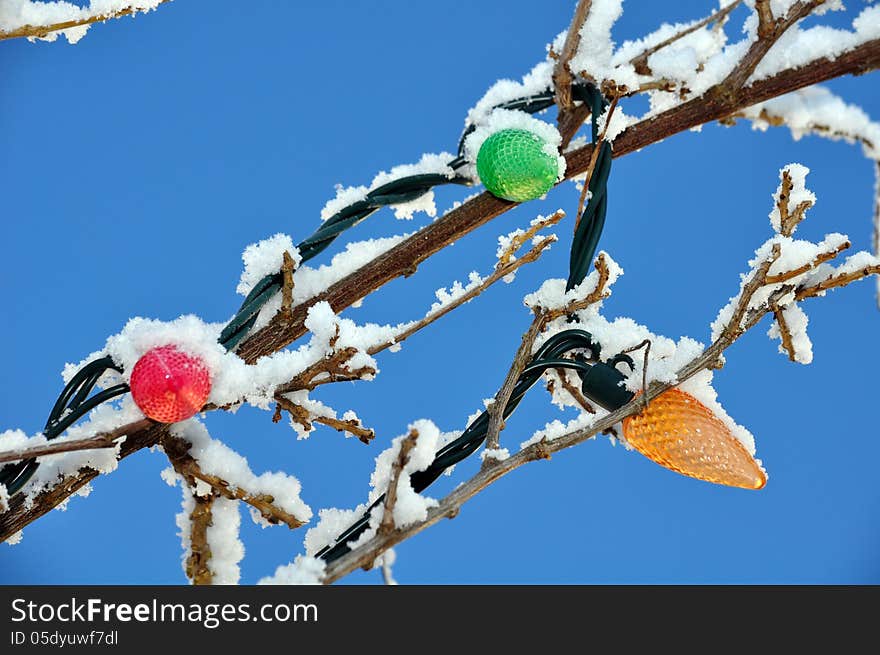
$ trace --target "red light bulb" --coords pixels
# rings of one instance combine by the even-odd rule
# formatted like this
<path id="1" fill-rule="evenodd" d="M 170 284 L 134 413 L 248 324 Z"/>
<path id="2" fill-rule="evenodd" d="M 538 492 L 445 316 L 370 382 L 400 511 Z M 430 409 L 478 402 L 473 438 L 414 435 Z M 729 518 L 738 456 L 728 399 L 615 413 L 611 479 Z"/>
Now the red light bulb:
<path id="1" fill-rule="evenodd" d="M 203 407 L 211 391 L 210 371 L 201 359 L 183 352 L 173 345 L 168 345 L 150 349 L 137 362 L 132 370 L 130 384 L 133 400 L 145 415 L 149 418 L 162 423 L 175 423 L 192 417 Z"/>

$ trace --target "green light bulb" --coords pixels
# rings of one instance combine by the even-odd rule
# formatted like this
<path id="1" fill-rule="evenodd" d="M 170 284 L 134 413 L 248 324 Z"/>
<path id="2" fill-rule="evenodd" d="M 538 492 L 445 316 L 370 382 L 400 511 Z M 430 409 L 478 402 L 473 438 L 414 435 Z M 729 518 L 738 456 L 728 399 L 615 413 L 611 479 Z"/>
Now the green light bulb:
<path id="1" fill-rule="evenodd" d="M 493 134 L 486 139 L 480 148 L 476 161 L 477 171 L 480 180 L 489 192 L 498 197 L 515 202 L 523 202 L 541 197 L 551 189 L 557 180 L 558 174 L 558 159 L 544 151 L 545 142 L 532 132 L 522 129 L 504 129 Z"/>

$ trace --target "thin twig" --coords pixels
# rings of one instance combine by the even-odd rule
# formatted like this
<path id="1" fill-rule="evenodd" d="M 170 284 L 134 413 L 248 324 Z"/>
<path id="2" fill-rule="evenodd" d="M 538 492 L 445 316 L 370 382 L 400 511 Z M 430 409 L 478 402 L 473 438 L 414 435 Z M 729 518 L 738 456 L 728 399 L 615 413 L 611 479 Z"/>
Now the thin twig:
<path id="1" fill-rule="evenodd" d="M 642 382 L 642 397 L 644 405 L 643 409 L 647 408 L 646 392 L 647 390 L 647 375 L 650 350 L 652 343 L 650 339 L 644 339 L 643 341 L 630 348 L 623 350 L 620 354 L 626 354 L 644 348 L 643 359 Z"/>
<path id="2" fill-rule="evenodd" d="M 191 487 L 195 487 L 198 480 L 210 486 L 215 494 L 231 500 L 239 500 L 257 509 L 264 519 L 274 525 L 284 522 L 291 530 L 303 526 L 304 522 L 277 506 L 274 497 L 268 494 L 254 494 L 245 489 L 230 484 L 219 476 L 203 471 L 196 460 L 189 453 L 190 444 L 183 440 L 168 434 L 162 441 L 162 447 L 169 459 L 176 472 L 184 478 Z"/>
<path id="3" fill-rule="evenodd" d="M 758 38 L 751 45 L 747 51 L 724 81 L 716 87 L 715 91 L 728 96 L 734 93 L 744 86 L 751 75 L 770 49 L 787 30 L 809 14 L 820 5 L 824 4 L 827 0 L 802 0 L 792 5 L 784 17 L 773 17 L 769 5 L 769 0 L 756 0 L 756 7 L 759 19 Z"/>
<path id="4" fill-rule="evenodd" d="M 394 531 L 395 527 L 393 513 L 397 500 L 398 485 L 403 471 L 408 461 L 410 452 L 416 445 L 419 435 L 417 429 L 411 429 L 408 435 L 401 441 L 398 455 L 391 467 L 389 484 L 385 494 L 382 518 L 378 530 L 379 534 L 386 535 Z"/>
<path id="5" fill-rule="evenodd" d="M 383 583 L 387 586 L 393 586 L 398 584 L 393 575 L 390 561 L 388 556 L 394 553 L 393 549 L 390 549 L 384 553 L 381 559 L 381 567 L 380 567 Z"/>
<path id="6" fill-rule="evenodd" d="M 492 274 L 484 279 L 481 283 L 437 310 L 428 314 L 423 318 L 394 336 L 391 340 L 372 346 L 367 350 L 368 354 L 373 355 L 393 346 L 397 345 L 450 312 L 478 296 L 495 283 L 513 273 L 526 264 L 534 262 L 543 254 L 544 250 L 557 240 L 554 234 L 545 237 L 535 244 L 532 248 L 519 258 L 513 259 L 513 253 L 523 243 L 534 236 L 538 228 L 556 224 L 566 215 L 560 209 L 542 222 L 540 226 L 533 226 L 511 245 L 501 257 Z"/>
<path id="7" fill-rule="evenodd" d="M 592 414 L 596 414 L 596 409 L 587 399 L 579 388 L 571 383 L 568 378 L 568 372 L 566 369 L 558 368 L 554 370 L 558 377 L 564 390 L 569 393 L 582 409 L 588 413 Z M 552 383 L 551 379 L 548 384 Z M 552 386 L 550 390 L 552 394 Z"/>
<path id="8" fill-rule="evenodd" d="M 295 264 L 293 258 L 288 251 L 284 251 L 281 270 L 283 278 L 282 289 L 282 298 L 280 311 L 284 319 L 289 320 L 291 316 L 291 311 L 293 300 L 294 279 L 293 272 L 294 274 Z"/>
<path id="9" fill-rule="evenodd" d="M 855 281 L 871 275 L 880 275 L 880 264 L 876 265 L 870 265 L 848 273 L 843 273 L 832 276 L 812 286 L 804 287 L 798 289 L 795 295 L 795 299 L 799 301 L 807 298 L 819 296 L 830 289 L 845 286 Z"/>
<path id="10" fill-rule="evenodd" d="M 604 142 L 610 122 L 619 99 L 616 95 L 612 100 L 607 113 L 605 124 L 597 142 L 594 146 L 586 173 L 581 192 L 579 197 L 578 206 L 574 229 L 576 230 L 580 222 L 584 209 L 589 183 L 593 174 L 599 154 L 601 150 L 601 144 Z"/>
<path id="11" fill-rule="evenodd" d="M 358 438 L 358 440 L 365 444 L 369 444 L 375 437 L 375 432 L 371 429 L 363 427 L 357 420 L 345 420 L 324 416 L 315 416 L 313 419 L 314 422 L 320 423 L 337 430 L 341 432 L 346 432 Z"/>
<path id="12" fill-rule="evenodd" d="M 523 336 L 510 368 L 500 389 L 488 409 L 489 421 L 485 445 L 486 450 L 493 450 L 498 449 L 500 432 L 503 428 L 503 414 L 522 371 L 531 359 L 534 343 L 545 324 L 543 314 L 538 314 L 534 319 L 529 328 Z M 489 465 L 497 460 L 488 457 L 484 462 L 484 466 Z"/>
<path id="13" fill-rule="evenodd" d="M 117 447 L 119 438 L 126 436 L 127 431 L 144 429 L 153 423 L 150 419 L 145 419 L 129 426 L 125 426 L 124 430 L 119 434 L 115 431 L 77 440 L 63 440 L 49 442 L 43 445 L 15 450 L 0 451 L 0 463 L 19 461 L 44 456 L 69 452 L 97 449 L 104 449 Z"/>
<path id="14" fill-rule="evenodd" d="M 573 76 L 570 66 L 571 60 L 577 52 L 581 39 L 581 30 L 590 12 L 592 0 L 579 0 L 571 23 L 568 29 L 562 50 L 556 62 L 552 78 L 555 90 L 557 109 L 558 107 L 557 125 L 562 138 L 562 150 L 566 147 L 591 110 L 585 103 L 576 108 L 573 106 L 571 90 Z"/>
<path id="15" fill-rule="evenodd" d="M 774 318 L 777 322 L 781 340 L 782 347 L 786 352 L 791 362 L 796 361 L 796 351 L 793 342 L 793 338 L 789 327 L 784 315 L 783 310 L 779 308 L 777 304 L 773 303 L 771 307 Z"/>
<path id="16" fill-rule="evenodd" d="M 735 0 L 735 1 L 689 27 L 651 47 L 646 49 L 631 59 L 630 62 L 634 67 L 636 72 L 643 75 L 650 75 L 651 71 L 647 63 L 648 58 L 656 52 L 672 44 L 703 27 L 714 22 L 723 22 L 731 12 L 741 4 L 742 0 Z"/>
<path id="17" fill-rule="evenodd" d="M 347 366 L 348 361 L 358 352 L 357 348 L 350 346 L 333 351 L 324 358 L 300 372 L 287 383 L 278 386 L 275 391 L 276 400 L 279 395 L 301 390 L 311 391 L 320 385 L 339 381 L 348 381 L 361 378 L 366 375 L 375 374 L 375 369 L 365 367 L 352 371 Z"/>
<path id="18" fill-rule="evenodd" d="M 765 280 L 767 284 L 774 284 L 784 282 L 794 278 L 815 268 L 821 264 L 837 257 L 837 255 L 850 247 L 851 243 L 847 240 L 835 247 L 834 250 L 818 254 L 814 260 L 808 262 L 797 268 L 775 275 L 768 275 Z"/>

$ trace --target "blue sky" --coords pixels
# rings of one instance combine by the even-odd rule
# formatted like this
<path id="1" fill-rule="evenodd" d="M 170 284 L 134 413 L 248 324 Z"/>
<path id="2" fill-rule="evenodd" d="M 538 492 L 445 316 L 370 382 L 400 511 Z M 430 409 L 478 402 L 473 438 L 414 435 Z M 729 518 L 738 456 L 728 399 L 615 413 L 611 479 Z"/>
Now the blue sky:
<path id="1" fill-rule="evenodd" d="M 4 189 L 0 281 L 6 310 L 0 329 L 5 355 L 0 428 L 38 432 L 61 386 L 59 370 L 98 348 L 133 315 L 170 320 L 187 312 L 220 322 L 236 309 L 241 252 L 246 245 L 282 230 L 298 240 L 312 233 L 335 184 L 366 184 L 378 171 L 456 146 L 466 111 L 498 77 L 518 78 L 544 56 L 544 47 L 570 20 L 574 2 L 353 2 L 291 3 L 264 1 L 202 3 L 178 0 L 154 13 L 94 27 L 79 44 L 0 42 L 0 177 Z M 723 488 L 673 474 L 601 438 L 519 470 L 470 502 L 455 520 L 442 523 L 399 547 L 395 575 L 402 583 L 879 583 L 880 574 L 880 490 L 875 469 L 880 453 L 875 405 L 880 321 L 871 283 L 863 282 L 807 304 L 816 359 L 810 367 L 789 363 L 759 327 L 734 346 L 714 383 L 729 414 L 752 431 L 771 481 L 760 493 Z M 601 244 L 625 269 L 605 314 L 631 316 L 660 334 L 708 339 L 708 325 L 735 289 L 748 257 L 770 235 L 767 215 L 779 168 L 795 160 L 813 169 L 807 183 L 819 200 L 802 229 L 806 239 L 837 231 L 849 234 L 856 250 L 870 247 L 873 176 L 858 148 L 811 137 L 795 143 L 785 129 L 760 134 L 744 124 L 685 133 L 615 161 L 610 182 L 608 224 Z M 209 418 L 210 430 L 246 455 L 255 471 L 283 468 L 303 481 L 303 498 L 312 508 L 351 507 L 365 499 L 374 457 L 417 418 L 430 417 L 444 430 L 456 429 L 500 384 L 530 318 L 520 299 L 547 277 L 565 277 L 569 231 L 562 225 L 562 241 L 544 259 L 407 342 L 400 354 L 382 353 L 377 381 L 324 389 L 315 396 L 341 410 L 352 407 L 379 435 L 370 447 L 323 427 L 306 442 L 256 409 Z M 123 462 L 118 472 L 95 481 L 93 493 L 27 528 L 19 546 L 0 545 L 0 583 L 183 583 L 175 521 L 180 495 L 158 477 L 166 462 L 160 453 L 141 452 Z M 499 218 L 425 263 L 414 277 L 395 281 L 348 315 L 358 320 L 403 321 L 425 313 L 437 288 L 492 266 L 496 237 L 560 207 L 575 215 L 577 191 L 568 184 Z M 252 583 L 302 551 L 302 531 L 257 528 L 243 515 L 243 582 Z M 618 41 L 639 36 L 663 22 L 700 18 L 715 2 L 631 2 L 614 32 Z M 536 387 L 509 422 L 502 441 L 515 446 L 558 413 Z M 871 76 L 833 81 L 830 88 L 880 118 L 877 81 Z M 351 232 L 349 240 L 401 233 L 424 222 L 400 224 L 385 210 Z M 469 461 L 430 491 L 440 497 L 476 468 Z M 472 192 L 456 188 L 437 192 L 440 210 Z M 378 583 L 376 571 L 351 575 L 350 583 Z"/>

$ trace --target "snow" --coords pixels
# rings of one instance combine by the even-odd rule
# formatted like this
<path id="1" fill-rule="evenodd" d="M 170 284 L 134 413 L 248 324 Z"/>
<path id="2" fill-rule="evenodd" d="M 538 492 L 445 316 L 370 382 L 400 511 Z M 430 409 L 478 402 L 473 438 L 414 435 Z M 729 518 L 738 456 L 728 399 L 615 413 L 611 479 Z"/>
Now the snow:
<path id="1" fill-rule="evenodd" d="M 390 585 L 396 585 L 400 584 L 394 579 L 392 572 L 392 568 L 396 561 L 397 557 L 395 549 L 390 548 L 376 559 L 376 566 L 381 567 L 386 577 L 385 584 Z"/>
<path id="2" fill-rule="evenodd" d="M 240 520 L 238 501 L 216 496 L 211 505 L 211 520 L 206 531 L 206 540 L 211 554 L 206 566 L 212 575 L 212 585 L 234 585 L 239 583 L 240 577 L 239 563 L 243 558 L 245 553 L 244 544 L 239 540 Z M 193 492 L 184 479 L 169 467 L 161 473 L 164 481 L 171 486 L 180 485 L 182 492 L 182 501 L 181 510 L 175 518 L 182 547 L 181 565 L 185 574 L 187 569 L 187 561 L 191 552 L 192 521 L 191 516 L 196 505 Z M 195 489 L 200 496 L 207 496 L 211 490 L 209 486 L 205 491 Z"/>
<path id="3" fill-rule="evenodd" d="M 794 355 L 794 361 L 804 364 L 810 364 L 813 358 L 812 343 L 807 333 L 808 317 L 798 304 L 793 303 L 786 306 L 782 311 L 783 318 L 789 330 L 791 336 Z M 773 322 L 768 332 L 768 336 L 772 339 L 781 339 L 781 333 L 777 322 Z M 788 354 L 780 342 L 779 353 Z"/>
<path id="4" fill-rule="evenodd" d="M 207 540 L 210 550 L 211 556 L 208 562 L 208 568 L 212 574 L 212 585 L 235 585 L 239 583 L 240 577 L 239 562 L 243 559 L 245 552 L 244 546 L 239 538 L 240 520 L 238 501 L 219 497 L 214 499 L 211 510 L 211 523 L 207 529 Z"/>
<path id="5" fill-rule="evenodd" d="M 317 524 L 306 532 L 304 540 L 305 552 L 310 555 L 314 555 L 326 545 L 333 542 L 335 538 L 356 521 L 363 513 L 367 509 L 367 505 L 362 504 L 351 510 L 332 508 L 319 509 Z"/>
<path id="6" fill-rule="evenodd" d="M 631 125 L 639 121 L 637 117 L 626 115 L 619 105 L 615 109 L 611 117 L 610 123 L 608 123 L 608 116 L 611 108 L 610 104 L 599 118 L 597 122 L 600 136 L 604 133 L 604 139 L 609 142 L 612 142 Z"/>
<path id="7" fill-rule="evenodd" d="M 244 267 L 236 292 L 246 297 L 261 279 L 269 275 L 279 272 L 282 268 L 284 251 L 290 253 L 296 268 L 301 262 L 301 257 L 290 236 L 280 233 L 271 237 L 246 247 L 242 255 Z"/>
<path id="8" fill-rule="evenodd" d="M 794 239 L 780 235 L 774 235 L 755 251 L 755 256 L 749 263 L 751 271 L 742 278 L 740 293 L 731 298 L 727 305 L 721 309 L 712 326 L 712 341 L 717 340 L 730 321 L 737 305 L 743 288 L 753 276 L 755 271 L 769 256 L 774 246 L 778 246 L 781 254 L 768 271 L 769 276 L 775 276 L 808 266 L 814 268 L 813 263 L 820 254 L 834 251 L 848 241 L 848 236 L 832 232 L 818 243 Z M 763 306 L 773 294 L 784 285 L 795 287 L 809 279 L 810 270 L 781 282 L 764 286 L 755 293 L 750 302 L 750 308 L 757 308 Z M 794 301 L 790 293 L 789 296 L 779 299 L 778 303 L 781 308 Z M 824 270 L 834 270 L 832 266 Z"/>
<path id="9" fill-rule="evenodd" d="M 561 310 L 574 301 L 583 298 L 596 287 L 600 275 L 594 268 L 578 286 L 566 292 L 566 280 L 559 278 L 545 280 L 537 291 L 527 295 L 524 299 L 524 304 L 533 309 L 541 308 L 545 310 Z M 606 287 L 610 288 L 623 273 L 623 269 L 605 251 L 600 251 L 599 255 L 604 255 L 608 269 L 609 277 Z M 593 307 L 602 306 L 598 304 Z"/>
<path id="10" fill-rule="evenodd" d="M 82 468 L 87 467 L 102 473 L 109 473 L 117 469 L 118 463 L 118 456 L 123 440 L 116 441 L 116 448 L 93 449 L 48 455 L 37 458 L 41 465 L 24 489 L 26 504 L 30 504 L 41 491 L 52 487 L 65 477 L 74 474 Z M 143 417 L 128 395 L 124 396 L 118 407 L 108 403 L 100 406 L 91 412 L 87 419 L 69 428 L 64 435 L 57 438 L 54 442 L 87 438 L 99 433 L 108 432 Z M 29 437 L 19 430 L 11 430 L 0 434 L 0 441 L 3 445 L 3 449 L 15 449 L 46 444 L 46 439 L 41 435 Z M 86 486 L 81 489 L 80 495 L 87 495 L 89 490 Z M 57 506 L 62 512 L 66 506 Z"/>
<path id="11" fill-rule="evenodd" d="M 698 53 L 693 47 L 679 45 L 664 48 L 650 55 L 647 63 L 652 72 L 659 77 L 682 82 L 686 81 L 696 73 L 699 64 Z"/>
<path id="12" fill-rule="evenodd" d="M 196 460 L 203 471 L 221 478 L 233 488 L 245 490 L 252 495 L 268 495 L 273 497 L 273 504 L 303 522 L 310 521 L 313 511 L 300 498 L 301 484 L 294 476 L 279 472 L 269 472 L 257 475 L 252 472 L 245 457 L 230 448 L 222 442 L 211 438 L 205 426 L 195 418 L 171 426 L 171 433 L 191 444 L 189 454 Z"/>
<path id="13" fill-rule="evenodd" d="M 548 442 L 575 431 L 590 427 L 593 423 L 602 414 L 594 415 L 584 412 L 580 412 L 578 416 L 566 422 L 556 419 L 549 421 L 545 427 L 534 432 L 532 436 L 521 443 L 519 448 L 524 449 L 534 444 L 544 441 Z"/>
<path id="14" fill-rule="evenodd" d="M 746 109 L 743 113 L 752 120 L 755 129 L 766 130 L 770 125 L 766 118 L 781 119 L 790 130 L 794 139 L 798 140 L 805 135 L 814 134 L 834 140 L 842 140 L 848 143 L 861 143 L 865 157 L 880 162 L 880 124 L 874 121 L 858 106 L 847 103 L 823 86 L 811 86 L 758 104 Z"/>
<path id="15" fill-rule="evenodd" d="M 101 16 L 111 16 L 129 8 L 143 13 L 155 9 L 162 0 L 91 0 L 89 7 L 81 7 L 69 2 L 62 1 L 42 2 L 31 0 L 4 0 L 0 5 L 0 32 L 11 32 L 26 26 L 50 26 L 56 24 L 75 21 L 82 21 Z M 70 44 L 74 44 L 83 38 L 90 25 L 83 25 L 51 33 L 40 40 L 54 41 L 59 33 L 65 36 Z"/>
<path id="16" fill-rule="evenodd" d="M 448 152 L 438 154 L 430 153 L 424 154 L 418 163 L 394 166 L 389 172 L 383 171 L 377 174 L 369 186 L 344 187 L 340 185 L 336 185 L 336 196 L 325 204 L 321 212 L 321 220 L 327 220 L 348 206 L 364 199 L 369 192 L 390 182 L 406 177 L 424 174 L 440 174 L 452 179 L 457 173 L 448 164 L 456 157 Z M 408 203 L 391 205 L 397 219 L 412 219 L 415 212 L 422 211 L 432 218 L 437 215 L 433 191 L 428 192 Z"/>
<path id="17" fill-rule="evenodd" d="M 182 478 L 174 473 L 172 478 L 166 478 L 166 481 L 174 480 L 168 483 L 172 485 L 179 482 L 182 490 L 182 503 L 180 512 L 175 517 L 175 522 L 179 530 L 178 535 L 181 541 L 182 550 L 181 561 L 181 567 L 186 574 L 187 562 L 191 549 L 192 522 L 190 518 L 195 507 L 195 501 L 187 486 Z"/>
<path id="18" fill-rule="evenodd" d="M 398 485 L 398 496 L 393 517 L 398 528 L 412 521 L 422 520 L 430 507 L 436 505 L 436 500 L 415 494 L 409 482 L 410 475 L 417 470 L 422 470 L 430 464 L 438 450 L 461 435 L 461 431 L 440 432 L 432 422 L 425 420 L 417 420 L 408 429 L 418 429 L 420 435 L 417 444 L 410 452 L 410 458 L 401 475 Z M 304 540 L 305 553 L 312 556 L 331 542 L 365 513 L 369 504 L 361 504 L 353 509 L 328 508 L 319 510 L 317 524 L 307 531 Z M 409 435 L 409 431 L 393 441 L 391 447 L 381 453 L 376 459 L 376 465 L 371 478 L 371 489 L 369 500 L 370 505 L 386 490 L 390 482 L 390 469 L 398 455 L 401 442 Z M 351 548 L 372 538 L 380 521 L 383 509 L 381 505 L 371 512 L 368 529 L 358 538 L 349 542 Z M 468 420 L 469 424 L 481 412 L 477 412 Z"/>
<path id="19" fill-rule="evenodd" d="M 322 293 L 335 283 L 343 279 L 377 257 L 383 254 L 409 237 L 411 233 L 347 243 L 343 251 L 334 255 L 329 264 L 323 264 L 315 268 L 305 265 L 300 266 L 296 271 L 292 296 L 293 306 L 298 306 Z M 281 294 L 278 293 L 266 303 L 260 312 L 252 330 L 257 330 L 268 324 L 281 308 Z"/>
<path id="20" fill-rule="evenodd" d="M 430 309 L 429 314 L 440 310 L 456 301 L 470 291 L 480 286 L 484 280 L 476 271 L 472 271 L 469 275 L 467 285 L 463 285 L 461 282 L 456 280 L 449 288 L 445 287 L 440 288 L 435 291 L 435 295 L 437 302 L 433 303 Z"/>
<path id="21" fill-rule="evenodd" d="M 576 327 L 591 333 L 594 342 L 601 345 L 601 358 L 605 360 L 649 340 L 651 345 L 645 377 L 648 385 L 654 382 L 675 384 L 679 382 L 678 371 L 703 353 L 704 345 L 686 335 L 676 340 L 656 334 L 629 317 L 607 318 L 601 313 L 603 302 L 597 302 L 576 313 Z M 584 411 L 573 397 L 560 385 L 554 385 L 551 400 L 560 408 L 575 408 L 579 414 L 566 422 L 555 418 L 519 445 L 523 448 L 545 440 L 551 441 L 572 432 L 589 428 L 609 412 L 595 405 L 595 415 Z M 681 390 L 694 396 L 715 414 L 751 454 L 755 452 L 754 438 L 747 429 L 737 424 L 717 401 L 717 395 L 712 385 L 712 371 L 703 371 L 678 385 Z M 527 295 L 524 301 L 527 306 L 558 310 L 581 298 L 594 289 L 598 279 L 598 272 L 593 270 L 580 286 L 566 293 L 564 280 L 547 280 L 537 292 Z M 619 367 L 627 374 L 625 385 L 632 392 L 642 391 L 644 364 L 643 350 L 630 352 L 634 366 L 632 373 L 624 364 Z M 539 349 L 544 342 L 558 332 L 573 327 L 566 315 L 550 323 L 546 331 L 535 341 L 534 350 Z M 610 256 L 604 254 L 609 270 L 608 288 L 612 285 L 624 271 Z"/>
<path id="22" fill-rule="evenodd" d="M 827 263 L 818 264 L 818 257 L 841 251 L 850 241 L 845 234 L 831 233 L 818 243 L 795 239 L 780 234 L 781 226 L 778 210 L 774 208 L 770 215 L 771 225 L 777 233 L 756 249 L 755 256 L 749 263 L 750 271 L 742 277 L 740 290 L 719 312 L 711 327 L 713 341 L 718 339 L 730 323 L 741 297 L 743 288 L 753 279 L 761 265 L 769 258 L 774 248 L 778 248 L 779 256 L 767 271 L 769 276 L 785 276 L 785 280 L 762 285 L 753 295 L 749 304 L 749 310 L 763 310 L 772 299 L 780 310 L 791 334 L 794 360 L 806 364 L 812 361 L 812 345 L 807 334 L 808 317 L 797 305 L 794 290 L 801 287 L 812 287 L 832 278 L 849 274 L 865 268 L 880 265 L 879 256 L 862 251 L 849 256 L 838 267 Z M 780 171 L 780 180 L 784 172 L 788 172 L 794 185 L 788 207 L 792 208 L 804 201 L 815 202 L 815 195 L 805 187 L 805 177 L 810 170 L 799 164 L 790 164 Z M 780 327 L 774 324 L 768 331 L 768 336 L 781 339 Z M 781 184 L 773 198 L 775 204 L 781 191 Z M 784 275 L 794 271 L 803 271 L 796 275 Z M 781 346 L 779 352 L 787 352 Z"/>
<path id="23" fill-rule="evenodd" d="M 8 509 L 9 505 L 9 496 L 8 491 L 5 485 L 0 484 L 0 513 L 4 512 Z M 4 438 L 5 433 L 2 435 L 0 435 L 0 439 Z"/>
<path id="24" fill-rule="evenodd" d="M 564 177 L 566 161 L 559 151 L 562 140 L 561 136 L 555 126 L 535 118 L 526 112 L 503 109 L 495 109 L 488 114 L 484 120 L 467 137 L 464 144 L 464 154 L 467 160 L 474 166 L 480 149 L 484 141 L 496 132 L 507 129 L 516 129 L 529 131 L 534 134 L 544 142 L 543 151 L 550 156 L 556 158 L 558 163 L 557 181 L 561 181 Z"/>
<path id="25" fill-rule="evenodd" d="M 393 510 L 394 525 L 398 528 L 402 528 L 425 519 L 429 508 L 437 506 L 439 501 L 418 494 L 413 489 L 410 482 L 410 476 L 415 472 L 425 470 L 434 459 L 441 433 L 434 423 L 423 418 L 409 425 L 407 433 L 393 440 L 391 446 L 376 457 L 376 466 L 370 480 L 371 487 L 370 502 L 375 501 L 381 494 L 386 492 L 391 482 L 391 469 L 398 456 L 402 444 L 413 430 L 419 433 L 414 446 L 410 451 L 397 483 L 397 498 Z"/>
<path id="26" fill-rule="evenodd" d="M 279 566 L 273 576 L 265 577 L 258 581 L 258 585 L 314 585 L 321 584 L 326 564 L 321 560 L 312 557 L 299 555 L 292 564 Z"/>
<path id="27" fill-rule="evenodd" d="M 498 448 L 494 449 L 486 448 L 481 451 L 480 456 L 482 461 L 489 459 L 497 461 L 504 461 L 510 457 L 509 449 L 505 448 Z"/>
<path id="28" fill-rule="evenodd" d="M 756 68 L 749 81 L 755 81 L 769 77 L 785 69 L 801 67 L 813 60 L 821 58 L 834 59 L 844 53 L 870 40 L 880 38 L 880 5 L 874 4 L 863 9 L 853 21 L 853 30 L 837 29 L 822 25 L 818 25 L 805 30 L 796 25 L 789 29 L 772 47 Z"/>
<path id="29" fill-rule="evenodd" d="M 611 37 L 611 29 L 623 11 L 623 0 L 593 0 L 589 13 L 580 30 L 580 41 L 576 52 L 570 62 L 570 70 L 576 73 L 583 73 L 599 83 L 607 79 L 613 79 L 622 84 L 634 85 L 635 74 L 633 70 L 630 76 L 624 76 L 625 66 L 614 68 L 612 61 L 615 45 Z"/>
<path id="30" fill-rule="evenodd" d="M 797 163 L 791 163 L 779 171 L 780 183 L 773 197 L 773 207 L 769 215 L 771 225 L 776 233 L 782 231 L 781 217 L 778 204 L 783 192 L 783 175 L 787 173 L 791 183 L 791 187 L 786 205 L 789 214 L 793 214 L 795 210 L 801 203 L 806 202 L 812 207 L 816 201 L 816 196 L 805 187 L 806 176 L 809 172 L 809 168 Z"/>
<path id="31" fill-rule="evenodd" d="M 497 106 L 519 98 L 537 95 L 551 88 L 554 62 L 545 60 L 539 63 L 519 82 L 508 79 L 502 79 L 495 82 L 486 92 L 473 108 L 469 110 L 466 119 L 465 126 L 484 124 L 491 113 Z"/>

